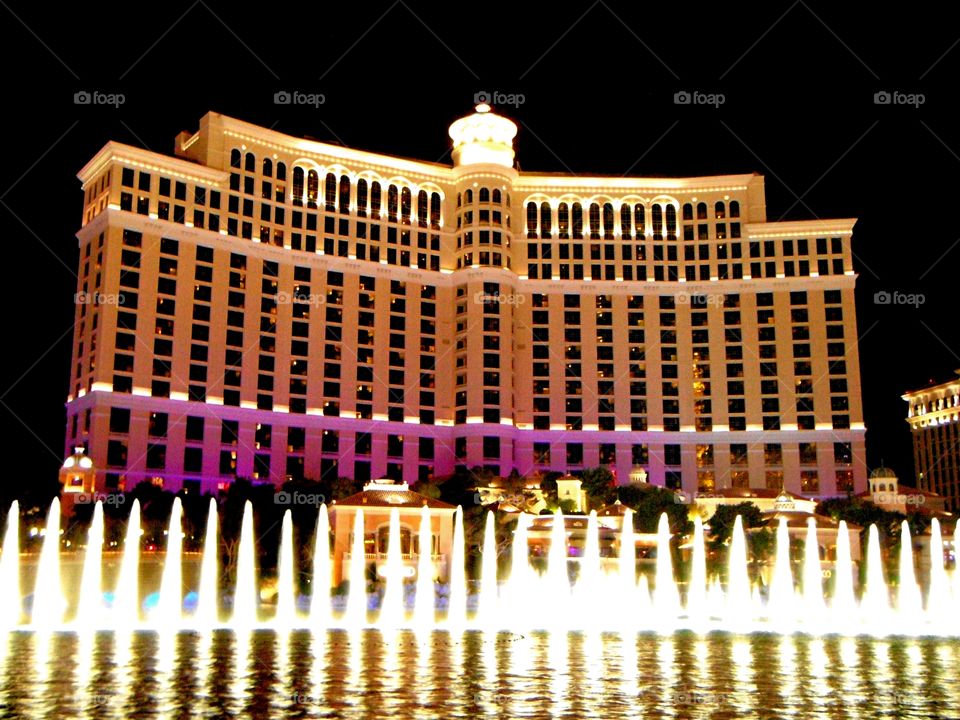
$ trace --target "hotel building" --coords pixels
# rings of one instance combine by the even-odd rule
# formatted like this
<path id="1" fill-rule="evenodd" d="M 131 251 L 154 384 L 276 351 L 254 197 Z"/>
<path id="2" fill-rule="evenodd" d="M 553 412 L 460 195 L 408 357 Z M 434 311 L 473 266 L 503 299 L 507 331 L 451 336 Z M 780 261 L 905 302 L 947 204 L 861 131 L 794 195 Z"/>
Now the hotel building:
<path id="1" fill-rule="evenodd" d="M 198 132 L 177 135 L 172 157 L 110 141 L 79 172 L 84 194 L 75 331 L 67 408 L 65 455 L 84 445 L 96 468 L 98 490 L 132 486 L 145 479 L 173 490 L 215 492 L 239 477 L 279 483 L 289 476 L 318 479 L 331 473 L 367 480 L 384 476 L 410 483 L 481 464 L 499 474 L 609 466 L 622 484 L 631 476 L 691 493 L 730 487 L 785 488 L 802 495 L 825 496 L 866 489 L 851 240 L 853 219 L 767 222 L 763 176 L 751 174 L 679 178 L 581 176 L 520 172 L 514 161 L 515 123 L 482 105 L 450 126 L 453 166 L 392 157 L 293 137 L 212 112 L 202 118 Z"/>
<path id="2" fill-rule="evenodd" d="M 960 377 L 951 381 L 904 394 L 903 398 L 908 404 L 907 422 L 910 426 L 913 443 L 915 472 L 918 490 L 935 493 L 944 497 L 946 510 L 956 512 L 960 509 L 960 420 Z"/>

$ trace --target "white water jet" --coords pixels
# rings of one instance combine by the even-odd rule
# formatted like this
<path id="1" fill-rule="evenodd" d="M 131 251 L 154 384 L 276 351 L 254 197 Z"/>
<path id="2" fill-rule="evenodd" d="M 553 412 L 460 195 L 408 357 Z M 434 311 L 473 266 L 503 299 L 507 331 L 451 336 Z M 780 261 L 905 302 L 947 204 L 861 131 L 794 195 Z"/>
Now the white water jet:
<path id="1" fill-rule="evenodd" d="M 926 611 L 930 621 L 939 625 L 950 621 L 950 588 L 944 565 L 944 556 L 942 536 L 940 524 L 938 518 L 933 518 L 931 524 L 931 537 L 929 550 L 930 562 L 930 579 Z"/>
<path id="2" fill-rule="evenodd" d="M 348 571 L 349 592 L 343 620 L 347 627 L 352 628 L 361 627 L 367 623 L 367 613 L 368 607 L 365 553 L 365 532 L 364 515 L 362 509 L 357 508 L 353 526 L 353 536 Z"/>
<path id="3" fill-rule="evenodd" d="M 151 615 L 151 621 L 161 627 L 167 628 L 180 625 L 182 618 L 183 587 L 182 582 L 182 506 L 180 497 L 174 498 L 167 535 L 167 541 L 158 603 Z"/>
<path id="4" fill-rule="evenodd" d="M 236 580 L 234 589 L 232 622 L 236 626 L 247 629 L 257 623 L 259 592 L 256 576 L 256 551 L 254 542 L 253 508 L 249 499 L 244 505 L 236 563 Z"/>
<path id="5" fill-rule="evenodd" d="M 531 602 L 536 592 L 536 583 L 529 561 L 529 549 L 528 532 L 530 517 L 527 513 L 520 512 L 511 547 L 511 562 L 509 578 L 502 591 L 503 604 L 511 609 L 509 618 L 511 625 L 519 629 L 526 628 L 534 608 Z"/>
<path id="6" fill-rule="evenodd" d="M 20 587 L 19 536 L 19 501 L 13 500 L 7 515 L 7 522 L 0 559 L 0 627 L 14 627 L 20 623 L 22 611 L 22 600 Z M 4 653 L 6 649 L 0 649 L 0 653 Z"/>
<path id="7" fill-rule="evenodd" d="M 218 523 L 218 511 L 215 498 L 210 498 L 202 557 L 198 596 L 194 619 L 194 624 L 201 629 L 214 627 L 218 624 L 219 606 L 218 556 L 219 552 Z"/>
<path id="8" fill-rule="evenodd" d="M 782 516 L 779 520 L 776 537 L 776 551 L 775 562 L 767 606 L 767 614 L 771 621 L 783 626 L 788 625 L 796 618 L 795 595 L 791 565 L 789 532 L 786 520 Z"/>
<path id="9" fill-rule="evenodd" d="M 826 612 L 825 606 L 820 554 L 817 527 L 814 518 L 810 517 L 807 522 L 807 530 L 805 540 L 802 579 L 803 617 L 805 623 L 809 626 L 817 626 L 821 624 Z"/>
<path id="10" fill-rule="evenodd" d="M 112 624 L 118 629 L 128 630 L 140 622 L 139 562 L 141 535 L 140 512 L 140 504 L 138 499 L 134 499 L 128 519 L 120 570 L 114 594 L 111 616 Z"/>
<path id="11" fill-rule="evenodd" d="M 725 617 L 729 624 L 740 629 L 753 618 L 753 603 L 747 565 L 747 555 L 746 542 L 741 514 L 736 516 L 729 548 L 727 588 L 725 596 Z"/>
<path id="12" fill-rule="evenodd" d="M 882 558 L 877 527 L 872 524 L 868 531 L 868 543 L 866 559 L 866 584 L 860 601 L 860 614 L 863 619 L 873 625 L 875 629 L 883 632 L 887 629 L 886 622 L 890 609 L 888 588 L 883 576 Z"/>
<path id="13" fill-rule="evenodd" d="M 706 554 L 703 524 L 701 516 L 697 515 L 694 518 L 694 529 L 690 576 L 687 589 L 686 610 L 688 618 L 692 623 L 699 624 L 706 620 L 708 615 Z"/>
<path id="14" fill-rule="evenodd" d="M 657 542 L 657 553 L 655 575 L 655 585 L 653 593 L 653 606 L 660 622 L 671 622 L 678 617 L 680 606 L 680 600 L 673 569 L 671 542 L 671 535 L 667 513 L 662 513 L 658 521 Z"/>
<path id="15" fill-rule="evenodd" d="M 563 625 L 569 620 L 571 593 L 567 566 L 568 550 L 564 516 L 559 507 L 554 513 L 547 562 L 547 567 L 540 586 L 550 599 L 536 625 L 539 628 L 548 628 Z"/>
<path id="16" fill-rule="evenodd" d="M 901 622 L 913 624 L 920 617 L 922 610 L 922 599 L 921 592 L 916 580 L 914 564 L 912 540 L 908 522 L 904 520 L 901 525 L 901 534 L 899 566 L 899 582 L 897 596 L 897 609 L 901 616 Z"/>
<path id="17" fill-rule="evenodd" d="M 66 605 L 61 586 L 60 551 L 60 499 L 55 497 L 52 501 L 48 511 L 43 543 L 38 564 L 32 604 L 31 623 L 37 628 L 47 628 L 59 626 L 63 622 Z"/>
<path id="18" fill-rule="evenodd" d="M 287 509 L 284 514 L 281 527 L 281 538 L 278 550 L 278 568 L 275 624 L 287 627 L 295 626 L 298 620 L 296 609 L 296 596 L 294 574 L 294 553 L 292 517 L 291 509 Z"/>
<path id="19" fill-rule="evenodd" d="M 382 597 L 378 619 L 378 624 L 382 627 L 395 628 L 401 626 L 405 620 L 404 593 L 404 568 L 402 556 L 399 508 L 391 508 L 389 523 L 387 556 L 385 567 L 381 573 L 385 580 L 385 590 Z"/>
<path id="20" fill-rule="evenodd" d="M 466 621 L 466 612 L 467 596 L 465 566 L 465 538 L 462 506 L 457 506 L 455 514 L 452 554 L 450 561 L 448 606 L 446 618 L 447 624 L 454 629 L 462 628 Z"/>
<path id="21" fill-rule="evenodd" d="M 432 536 L 430 509 L 425 503 L 421 510 L 418 538 L 419 549 L 417 563 L 417 577 L 414 614 L 414 620 L 416 625 L 421 628 L 432 627 L 435 621 L 435 600 L 434 569 L 432 555 Z"/>
<path id="22" fill-rule="evenodd" d="M 853 569 L 848 528 L 846 521 L 840 520 L 838 526 L 836 544 L 836 560 L 834 566 L 834 588 L 830 608 L 832 621 L 837 629 L 847 629 L 859 619 L 854 591 Z"/>
<path id="23" fill-rule="evenodd" d="M 104 522 L 102 501 L 96 501 L 91 523 L 87 533 L 87 541 L 82 569 L 79 598 L 75 624 L 85 630 L 98 628 L 103 622 L 105 613 L 102 585 L 102 551 L 104 536 Z"/>
<path id="24" fill-rule="evenodd" d="M 585 543 L 582 557 L 580 558 L 579 571 L 576 583 L 573 588 L 573 594 L 576 604 L 576 609 L 581 625 L 585 627 L 608 621 L 608 619 L 595 612 L 594 609 L 601 606 L 605 595 L 605 590 L 600 563 L 599 528 L 596 510 L 591 510 L 588 517 Z"/>
<path id="25" fill-rule="evenodd" d="M 498 557 L 495 526 L 495 517 L 493 511 L 487 511 L 482 550 L 480 587 L 475 618 L 477 624 L 484 627 L 491 627 L 497 620 L 499 603 L 498 592 L 497 565 Z"/>
<path id="26" fill-rule="evenodd" d="M 330 557 L 329 518 L 327 507 L 325 503 L 320 505 L 314 542 L 311 601 L 310 609 L 311 617 L 311 624 L 315 627 L 328 627 L 331 622 L 331 606 L 330 595 L 332 563 Z"/>
<path id="27" fill-rule="evenodd" d="M 617 617 L 622 618 L 624 624 L 629 627 L 638 624 L 639 619 L 635 614 L 635 606 L 637 598 L 636 544 L 633 523 L 633 510 L 626 507 L 622 520 L 617 575 L 613 598 Z"/>

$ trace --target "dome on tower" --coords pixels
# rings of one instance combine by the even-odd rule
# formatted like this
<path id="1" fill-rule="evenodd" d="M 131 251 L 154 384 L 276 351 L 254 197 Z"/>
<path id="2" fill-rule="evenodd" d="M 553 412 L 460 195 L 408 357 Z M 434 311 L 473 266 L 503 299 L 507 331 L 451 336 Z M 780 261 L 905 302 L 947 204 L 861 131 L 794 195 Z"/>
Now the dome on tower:
<path id="1" fill-rule="evenodd" d="M 449 135 L 453 142 L 453 158 L 455 166 L 479 164 L 489 164 L 500 165 L 512 169 L 514 162 L 513 140 L 517 132 L 517 125 L 510 120 L 493 112 L 492 108 L 486 103 L 479 103 L 473 114 L 459 119 L 450 126 Z"/>
<path id="2" fill-rule="evenodd" d="M 882 465 L 874 470 L 870 473 L 870 478 L 874 479 L 881 478 L 896 478 L 897 476 L 893 470 Z"/>

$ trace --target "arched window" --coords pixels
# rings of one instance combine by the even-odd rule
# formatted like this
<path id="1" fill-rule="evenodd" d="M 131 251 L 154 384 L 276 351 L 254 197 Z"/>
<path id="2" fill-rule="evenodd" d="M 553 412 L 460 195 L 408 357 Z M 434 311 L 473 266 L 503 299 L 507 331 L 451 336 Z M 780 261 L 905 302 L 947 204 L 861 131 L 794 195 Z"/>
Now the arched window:
<path id="1" fill-rule="evenodd" d="M 419 226 L 426 227 L 428 218 L 429 206 L 429 201 L 427 192 L 421 189 L 418 193 L 417 216 L 417 221 Z"/>
<path id="2" fill-rule="evenodd" d="M 370 194 L 370 205 L 371 217 L 375 219 L 380 219 L 381 203 L 381 186 L 378 181 L 374 181 L 371 183 Z"/>
<path id="3" fill-rule="evenodd" d="M 230 160 L 230 164 L 232 168 L 240 168 L 241 166 L 242 154 L 240 150 L 235 148 L 231 152 Z"/>
<path id="4" fill-rule="evenodd" d="M 388 188 L 388 198 L 387 203 L 388 219 L 396 223 L 398 210 L 398 199 L 399 195 L 397 187 L 391 184 Z"/>
<path id="5" fill-rule="evenodd" d="M 250 172 L 255 172 L 256 168 L 256 159 L 253 153 L 248 152 L 245 157 L 245 171 Z"/>
<path id="6" fill-rule="evenodd" d="M 492 193 L 492 202 L 498 204 L 502 204 L 502 192 L 498 189 L 494 189 Z"/>
<path id="7" fill-rule="evenodd" d="M 558 237 L 562 239 L 569 239 L 569 207 L 567 203 L 560 203 L 558 210 Z"/>
<path id="8" fill-rule="evenodd" d="M 663 224 L 663 213 L 662 208 L 659 204 L 655 204 L 652 209 L 651 218 L 654 240 L 662 240 Z"/>
<path id="9" fill-rule="evenodd" d="M 527 206 L 527 229 L 528 237 L 535 238 L 537 234 L 538 210 L 536 203 L 530 202 Z"/>
<path id="10" fill-rule="evenodd" d="M 589 210 L 589 227 L 590 237 L 593 239 L 599 239 L 600 235 L 600 225 L 601 221 L 600 212 L 600 207 L 598 203 L 591 203 Z"/>
<path id="11" fill-rule="evenodd" d="M 319 188 L 319 178 L 318 173 L 314 170 L 309 170 L 307 177 L 307 202 L 309 208 L 317 208 L 317 203 Z"/>
<path id="12" fill-rule="evenodd" d="M 277 162 L 276 167 L 276 177 L 278 181 L 286 181 L 286 167 L 285 163 L 281 162 Z"/>
<path id="13" fill-rule="evenodd" d="M 717 201 L 715 204 L 715 219 L 721 219 L 725 218 L 725 207 L 723 201 Z"/>
<path id="14" fill-rule="evenodd" d="M 404 187 L 401 192 L 401 208 L 402 222 L 406 224 L 410 223 L 412 200 L 410 188 Z"/>
<path id="15" fill-rule="evenodd" d="M 677 222 L 676 209 L 674 205 L 668 204 L 665 211 L 666 215 L 666 228 L 668 239 L 676 240 Z"/>
<path id="16" fill-rule="evenodd" d="M 271 177 L 273 173 L 273 164 L 271 158 L 264 158 L 262 165 L 262 175 L 265 177 Z"/>
<path id="17" fill-rule="evenodd" d="M 437 229 L 441 228 L 441 208 L 442 200 L 440 194 L 437 192 L 432 192 L 430 199 L 430 224 L 432 228 Z"/>
<path id="18" fill-rule="evenodd" d="M 730 214 L 730 218 L 740 218 L 740 205 L 738 201 L 731 201 L 729 206 Z"/>
<path id="19" fill-rule="evenodd" d="M 367 192 L 368 186 L 366 180 L 361 178 L 357 183 L 357 213 L 362 216 L 366 216 L 367 204 Z"/>
<path id="20" fill-rule="evenodd" d="M 682 208 L 682 219 L 685 221 L 693 221 L 693 207 L 691 203 L 685 203 Z"/>
<path id="21" fill-rule="evenodd" d="M 640 239 L 641 240 L 645 238 L 645 208 L 642 204 L 638 203 L 634 205 L 634 230 L 636 239 Z"/>
<path id="22" fill-rule="evenodd" d="M 349 177 L 345 175 L 340 176 L 339 191 L 339 197 L 338 204 L 340 213 L 349 213 L 350 197 L 350 189 L 351 183 Z"/>
<path id="23" fill-rule="evenodd" d="M 627 204 L 623 204 L 621 207 L 620 217 L 621 225 L 621 234 L 623 238 L 630 239 L 632 235 L 632 226 L 631 228 L 632 216 L 631 207 Z"/>
<path id="24" fill-rule="evenodd" d="M 707 219 L 707 206 L 705 202 L 701 202 L 697 204 L 697 220 L 703 220 Z"/>
<path id="25" fill-rule="evenodd" d="M 325 204 L 326 210 L 331 211 L 335 210 L 337 195 L 337 177 L 332 173 L 327 173 L 325 177 Z"/>
<path id="26" fill-rule="evenodd" d="M 301 167 L 295 167 L 293 173 L 293 185 L 292 190 L 293 204 L 298 206 L 303 204 L 304 183 L 304 169 Z"/>
<path id="27" fill-rule="evenodd" d="M 572 235 L 574 239 L 583 239 L 583 213 L 581 203 L 574 203 L 572 206 Z"/>
<path id="28" fill-rule="evenodd" d="M 603 228 L 604 239 L 613 239 L 614 235 L 614 212 L 612 204 L 608 203 L 604 203 L 602 210 Z"/>
<path id="29" fill-rule="evenodd" d="M 488 188 L 482 187 L 479 191 L 479 202 L 484 203 L 490 203 L 490 192 Z"/>
<path id="30" fill-rule="evenodd" d="M 472 189 L 467 189 L 465 193 L 464 199 L 466 204 L 473 204 L 473 193 Z"/>
<path id="31" fill-rule="evenodd" d="M 540 204 L 540 236 L 543 238 L 552 238 L 552 211 L 548 202 L 545 201 Z"/>

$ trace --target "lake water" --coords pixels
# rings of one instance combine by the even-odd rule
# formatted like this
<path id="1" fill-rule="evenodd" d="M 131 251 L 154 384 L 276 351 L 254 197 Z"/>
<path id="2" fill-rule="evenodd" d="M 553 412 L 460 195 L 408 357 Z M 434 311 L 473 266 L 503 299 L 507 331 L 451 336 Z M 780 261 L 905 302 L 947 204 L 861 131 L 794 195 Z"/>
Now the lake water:
<path id="1" fill-rule="evenodd" d="M 668 636 L 603 633 L 464 633 L 362 630 L 317 632 L 260 630 L 237 633 L 227 630 L 201 633 L 84 634 L 12 632 L 0 645 L 0 716 L 12 718 L 238 718 L 242 717 L 353 718 L 648 718 L 960 718 L 960 641 L 934 638 L 859 638 L 675 633 Z"/>

